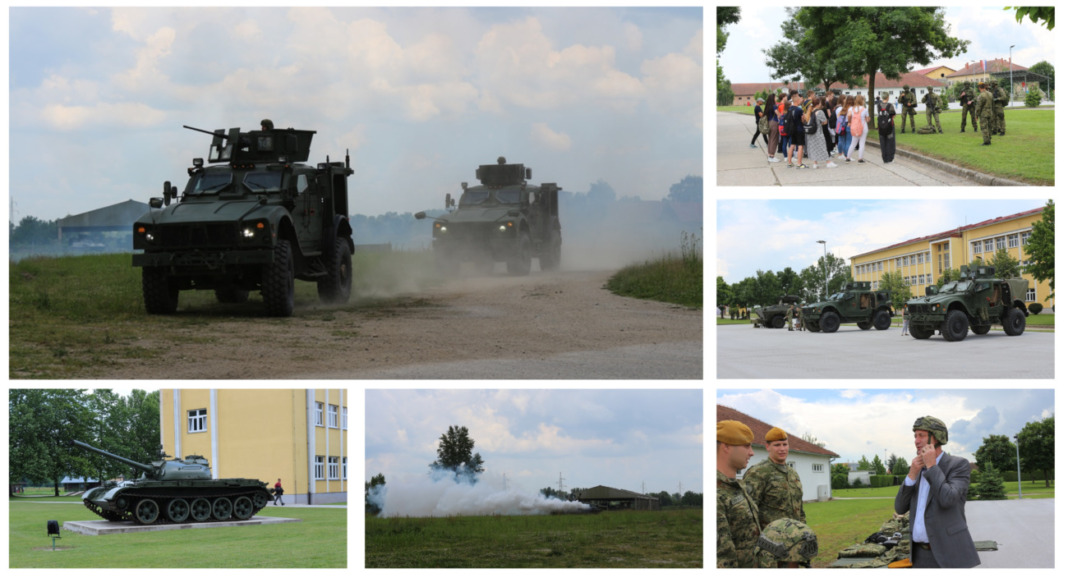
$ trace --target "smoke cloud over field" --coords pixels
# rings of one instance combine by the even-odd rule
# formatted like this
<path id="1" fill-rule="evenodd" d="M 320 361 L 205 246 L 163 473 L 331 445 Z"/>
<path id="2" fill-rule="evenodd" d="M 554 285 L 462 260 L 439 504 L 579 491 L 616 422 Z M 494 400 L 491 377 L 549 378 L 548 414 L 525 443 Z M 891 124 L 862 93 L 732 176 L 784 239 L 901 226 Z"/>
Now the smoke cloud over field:
<path id="1" fill-rule="evenodd" d="M 503 490 L 491 487 L 483 483 L 472 484 L 454 481 L 450 476 L 437 479 L 428 478 L 408 483 L 390 481 L 385 485 L 373 487 L 368 499 L 380 508 L 379 517 L 440 517 L 466 515 L 543 515 L 555 512 L 573 512 L 589 510 L 589 506 L 579 502 L 569 502 L 547 497 L 539 493 L 531 493 L 520 490 Z"/>

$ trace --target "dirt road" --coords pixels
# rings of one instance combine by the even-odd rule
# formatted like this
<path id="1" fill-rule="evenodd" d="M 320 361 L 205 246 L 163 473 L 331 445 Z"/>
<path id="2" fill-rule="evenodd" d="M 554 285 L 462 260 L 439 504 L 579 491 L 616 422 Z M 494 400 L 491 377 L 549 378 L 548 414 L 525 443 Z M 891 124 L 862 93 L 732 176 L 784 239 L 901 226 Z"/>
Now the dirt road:
<path id="1" fill-rule="evenodd" d="M 208 323 L 176 324 L 166 337 L 141 337 L 137 346 L 151 349 L 168 348 L 166 356 L 126 360 L 94 375 L 107 378 L 225 379 L 383 378 L 456 379 L 480 378 L 517 379 L 565 378 L 570 379 L 700 379 L 702 375 L 702 311 L 617 296 L 602 288 L 610 272 L 538 272 L 526 277 L 493 276 L 467 280 L 452 280 L 439 287 L 390 300 L 388 304 L 332 310 L 298 309 L 291 319 L 242 318 L 213 319 Z"/>

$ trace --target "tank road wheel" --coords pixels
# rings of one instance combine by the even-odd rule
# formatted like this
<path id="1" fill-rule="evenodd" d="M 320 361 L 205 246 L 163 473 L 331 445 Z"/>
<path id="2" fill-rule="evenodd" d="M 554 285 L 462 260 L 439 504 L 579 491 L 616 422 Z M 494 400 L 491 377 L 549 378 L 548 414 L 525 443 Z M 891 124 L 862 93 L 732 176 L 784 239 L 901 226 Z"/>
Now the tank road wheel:
<path id="1" fill-rule="evenodd" d="M 228 520 L 233 512 L 233 504 L 227 497 L 220 497 L 213 500 L 211 511 L 214 518 L 218 520 Z"/>
<path id="2" fill-rule="evenodd" d="M 1013 336 L 1019 336 L 1024 332 L 1026 325 L 1026 318 L 1023 312 L 1017 308 L 1013 307 L 1005 314 L 1002 320 L 1002 324 L 1006 335 Z"/>
<path id="3" fill-rule="evenodd" d="M 819 321 L 820 331 L 827 333 L 833 333 L 837 331 L 840 326 L 840 320 L 838 315 L 833 311 L 827 311 L 821 315 Z"/>
<path id="4" fill-rule="evenodd" d="M 166 512 L 167 518 L 173 522 L 178 523 L 184 522 L 190 516 L 190 509 L 189 504 L 186 500 L 179 498 L 175 498 L 170 501 L 166 508 Z"/>
<path id="5" fill-rule="evenodd" d="M 157 521 L 160 513 L 160 509 L 158 504 L 152 499 L 146 498 L 139 501 L 136 506 L 134 512 L 136 521 L 140 524 L 147 525 L 152 524 Z"/>
<path id="6" fill-rule="evenodd" d="M 929 329 L 922 328 L 914 324 L 910 324 L 908 330 L 911 336 L 917 339 L 926 339 L 930 338 L 934 334 L 933 330 Z"/>
<path id="7" fill-rule="evenodd" d="M 531 244 L 528 233 L 522 232 L 517 242 L 516 253 L 509 258 L 507 262 L 507 269 L 509 274 L 519 276 L 524 276 L 530 273 L 532 255 L 531 254 Z"/>
<path id="8" fill-rule="evenodd" d="M 779 329 L 785 327 L 785 317 L 782 315 L 775 315 L 768 321 L 768 326 L 772 328 Z"/>
<path id="9" fill-rule="evenodd" d="M 983 335 L 987 334 L 990 330 L 992 326 L 986 325 L 985 326 L 979 325 L 970 326 L 972 332 L 978 335 Z"/>
<path id="10" fill-rule="evenodd" d="M 351 294 L 352 276 L 352 257 L 347 241 L 342 238 L 335 238 L 333 252 L 327 256 L 327 275 L 318 281 L 318 293 L 321 303 L 343 304 L 348 302 Z"/>
<path id="11" fill-rule="evenodd" d="M 269 499 L 264 493 L 258 492 L 252 496 L 253 505 L 256 511 L 258 511 L 266 506 Z"/>
<path id="12" fill-rule="evenodd" d="M 215 295 L 218 302 L 226 304 L 238 304 L 247 302 L 249 295 L 249 291 L 232 286 L 226 286 L 215 290 Z"/>
<path id="13" fill-rule="evenodd" d="M 969 327 L 968 319 L 965 313 L 959 310 L 951 310 L 948 314 L 942 324 L 941 331 L 944 339 L 951 342 L 960 341 L 964 339 L 967 335 Z"/>
<path id="14" fill-rule="evenodd" d="M 233 502 L 233 516 L 240 520 L 246 520 L 252 517 L 255 510 L 251 499 L 247 496 L 238 496 Z"/>
<path id="15" fill-rule="evenodd" d="M 805 327 L 808 331 L 815 332 L 820 332 L 820 327 L 818 323 L 813 321 L 804 321 Z"/>
<path id="16" fill-rule="evenodd" d="M 880 331 L 887 330 L 891 324 L 891 314 L 887 311 L 883 310 L 877 312 L 873 320 L 873 325 L 875 329 Z"/>
<path id="17" fill-rule="evenodd" d="M 165 267 L 142 267 L 142 284 L 143 298 L 147 314 L 173 314 L 177 308 L 179 290 L 172 286 Z"/>
<path id="18" fill-rule="evenodd" d="M 287 317 L 292 315 L 294 304 L 294 269 L 292 249 L 288 240 L 281 239 L 275 247 L 272 263 L 264 268 L 262 284 L 262 292 L 268 316 L 281 317 Z"/>
<path id="19" fill-rule="evenodd" d="M 194 499 L 190 506 L 190 515 L 195 522 L 203 522 L 207 520 L 211 517 L 212 511 L 211 503 L 204 497 Z"/>
<path id="20" fill-rule="evenodd" d="M 857 326 L 862 330 L 867 330 L 871 328 L 872 326 L 870 322 L 865 321 L 857 322 Z"/>

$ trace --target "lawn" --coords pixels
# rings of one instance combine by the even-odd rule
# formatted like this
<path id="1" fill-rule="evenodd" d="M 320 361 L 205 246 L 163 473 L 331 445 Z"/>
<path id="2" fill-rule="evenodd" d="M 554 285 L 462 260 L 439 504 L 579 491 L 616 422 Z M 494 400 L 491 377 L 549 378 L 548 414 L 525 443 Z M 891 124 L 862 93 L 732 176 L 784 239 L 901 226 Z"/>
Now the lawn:
<path id="1" fill-rule="evenodd" d="M 341 509 L 266 507 L 258 515 L 278 517 L 301 518 L 301 522 L 269 525 L 160 531 L 100 536 L 87 536 L 61 530 L 61 539 L 56 541 L 57 550 L 52 552 L 52 540 L 46 537 L 46 520 L 69 521 L 98 519 L 75 498 L 50 499 L 48 503 L 40 503 L 43 499 L 30 497 L 9 500 L 9 563 L 12 568 L 345 568 L 347 564 L 347 510 Z"/>
<path id="2" fill-rule="evenodd" d="M 670 511 L 616 511 L 590 515 L 450 517 L 444 518 L 366 518 L 366 564 L 368 568 L 442 568 L 451 567 L 474 568 L 698 568 L 702 567 L 703 545 L 702 511 L 697 509 Z"/>

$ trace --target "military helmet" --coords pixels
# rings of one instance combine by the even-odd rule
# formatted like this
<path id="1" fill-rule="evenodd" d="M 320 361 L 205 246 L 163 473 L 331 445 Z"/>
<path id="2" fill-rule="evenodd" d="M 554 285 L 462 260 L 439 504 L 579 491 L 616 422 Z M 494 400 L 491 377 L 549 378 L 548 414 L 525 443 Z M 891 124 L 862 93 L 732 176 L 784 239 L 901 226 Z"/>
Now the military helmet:
<path id="1" fill-rule="evenodd" d="M 912 427 L 913 431 L 920 430 L 929 432 L 931 436 L 941 444 L 944 445 L 948 442 L 948 430 L 944 422 L 937 418 L 930 416 L 924 416 L 917 419 Z"/>
<path id="2" fill-rule="evenodd" d="M 906 91 L 908 91 L 910 87 L 908 86 L 910 85 L 907 84 L 903 85 L 903 89 Z"/>
<path id="3" fill-rule="evenodd" d="M 816 534 L 805 523 L 787 518 L 781 518 L 768 524 L 764 529 L 757 541 L 758 548 L 766 552 L 778 561 L 793 562 L 807 562 L 818 554 L 818 542 Z"/>
<path id="4" fill-rule="evenodd" d="M 272 120 L 268 119 L 262 119 L 261 122 L 261 130 L 273 130 L 274 126 Z"/>

